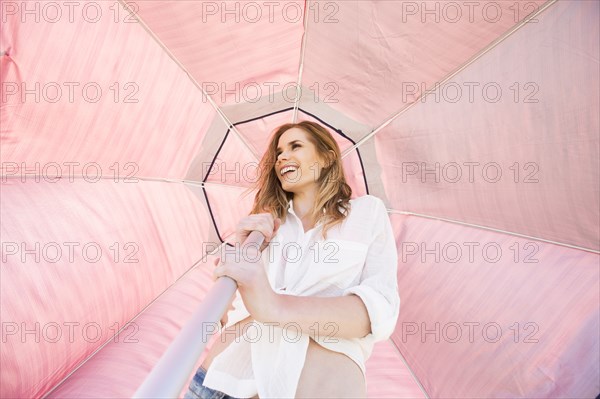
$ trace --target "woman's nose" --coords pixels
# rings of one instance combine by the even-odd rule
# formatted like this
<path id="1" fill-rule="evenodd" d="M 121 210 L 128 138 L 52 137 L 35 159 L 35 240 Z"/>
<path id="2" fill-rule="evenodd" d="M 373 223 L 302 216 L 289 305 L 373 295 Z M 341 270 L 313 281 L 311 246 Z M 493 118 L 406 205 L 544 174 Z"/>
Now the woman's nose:
<path id="1" fill-rule="evenodd" d="M 277 159 L 278 161 L 285 160 L 288 158 L 287 151 L 285 151 L 281 153 L 277 156 Z"/>

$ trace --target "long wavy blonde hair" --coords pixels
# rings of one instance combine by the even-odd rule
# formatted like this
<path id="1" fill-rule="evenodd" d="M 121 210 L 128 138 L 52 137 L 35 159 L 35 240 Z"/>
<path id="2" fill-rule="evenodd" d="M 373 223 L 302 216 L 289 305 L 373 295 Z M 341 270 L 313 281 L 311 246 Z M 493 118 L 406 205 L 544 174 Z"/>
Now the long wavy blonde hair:
<path id="1" fill-rule="evenodd" d="M 327 129 L 317 123 L 309 121 L 300 121 L 302 122 L 284 124 L 275 129 L 267 148 L 259 164 L 259 174 L 255 184 L 250 190 L 257 190 L 253 207 L 250 214 L 265 213 L 271 213 L 274 218 L 280 217 L 283 224 L 286 220 L 289 202 L 293 197 L 293 193 L 284 191 L 278 178 L 275 170 L 277 146 L 281 135 L 291 128 L 298 128 L 307 133 L 308 138 L 315 147 L 319 156 L 327 161 L 317 181 L 318 189 L 314 207 L 310 215 L 311 220 L 317 223 L 323 219 L 323 236 L 326 240 L 328 230 L 337 224 L 342 222 L 349 213 L 352 190 L 346 181 L 341 160 L 341 153 L 337 143 Z M 334 155 L 329 151 L 333 149 Z"/>

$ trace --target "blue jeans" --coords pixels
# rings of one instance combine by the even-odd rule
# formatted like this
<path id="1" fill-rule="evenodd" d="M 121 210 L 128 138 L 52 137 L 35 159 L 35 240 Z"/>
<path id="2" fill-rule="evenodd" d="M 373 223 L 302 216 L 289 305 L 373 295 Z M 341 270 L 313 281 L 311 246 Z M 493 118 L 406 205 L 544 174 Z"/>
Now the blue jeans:
<path id="1" fill-rule="evenodd" d="M 237 399 L 222 392 L 214 390 L 210 388 L 203 386 L 204 379 L 206 375 L 206 371 L 200 366 L 197 370 L 194 376 L 184 397 L 184 399 Z"/>

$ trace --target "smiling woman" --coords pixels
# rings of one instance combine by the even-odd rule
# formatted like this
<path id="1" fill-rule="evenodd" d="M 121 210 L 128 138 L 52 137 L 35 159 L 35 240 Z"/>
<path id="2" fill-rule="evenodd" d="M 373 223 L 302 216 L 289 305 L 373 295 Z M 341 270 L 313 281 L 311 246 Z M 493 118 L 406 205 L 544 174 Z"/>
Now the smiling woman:
<path id="1" fill-rule="evenodd" d="M 349 209 L 349 201 L 352 191 L 345 178 L 341 158 L 341 153 L 336 141 L 325 128 L 315 122 L 303 121 L 296 124 L 285 124 L 276 129 L 261 162 L 261 170 L 266 172 L 261 175 L 257 185 L 257 192 L 252 213 L 268 212 L 286 221 L 288 202 L 294 199 L 294 209 L 301 219 L 305 230 L 312 228 L 321 218 L 325 218 L 324 235 L 332 225 L 342 221 Z"/>
<path id="2" fill-rule="evenodd" d="M 251 231 L 260 231 L 265 237 L 264 247 L 255 250 L 259 262 L 242 259 L 238 263 L 218 262 L 214 274 L 215 278 L 226 275 L 237 281 L 238 289 L 233 308 L 226 317 L 224 330 L 192 381 L 186 398 L 223 397 L 279 397 L 366 397 L 365 361 L 370 357 L 375 342 L 387 339 L 393 333 L 398 318 L 400 302 L 397 283 L 397 254 L 393 231 L 383 201 L 371 195 L 351 199 L 351 189 L 345 180 L 339 147 L 329 132 L 317 123 L 305 121 L 277 127 L 261 161 L 262 173 L 258 182 L 254 205 L 250 215 L 240 220 L 236 232 L 236 243 L 243 243 Z"/>

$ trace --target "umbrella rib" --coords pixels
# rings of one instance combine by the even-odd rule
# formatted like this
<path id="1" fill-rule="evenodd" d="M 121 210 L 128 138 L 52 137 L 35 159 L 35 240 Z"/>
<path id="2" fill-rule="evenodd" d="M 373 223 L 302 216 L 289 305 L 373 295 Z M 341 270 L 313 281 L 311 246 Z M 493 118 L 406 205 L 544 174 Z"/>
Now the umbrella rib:
<path id="1" fill-rule="evenodd" d="M 214 101 L 211 96 L 207 94 L 201 86 L 186 68 L 174 55 L 158 37 L 146 24 L 141 18 L 138 13 L 133 13 L 140 24 L 171 59 L 179 66 L 192 82 L 201 92 L 204 99 L 205 97 L 229 129 L 233 131 L 254 157 L 257 160 L 261 160 L 258 154 L 254 149 L 243 137 L 234 125 L 220 108 Z M 130 9 L 126 4 L 126 0 L 118 0 L 126 11 Z"/>
<path id="2" fill-rule="evenodd" d="M 296 123 L 297 121 L 299 104 L 301 93 L 300 86 L 302 82 L 303 70 L 304 65 L 305 51 L 308 29 L 308 24 L 307 11 L 309 8 L 309 0 L 306 0 L 303 18 L 304 31 L 302 37 L 298 75 L 298 79 L 296 87 L 296 93 L 293 112 L 292 123 Z"/>
<path id="3" fill-rule="evenodd" d="M 202 182 L 184 179 L 178 179 L 154 177 L 133 177 L 129 178 L 121 178 L 117 181 L 121 181 L 127 184 L 136 183 L 134 180 L 138 180 L 146 182 L 158 182 L 186 184 L 204 187 L 217 186 L 228 188 L 244 189 L 248 189 L 248 187 L 214 182 Z M 5 182 L 9 180 L 24 179 L 32 179 L 37 182 L 44 180 L 50 183 L 54 183 L 59 180 L 63 180 L 62 176 L 51 176 L 36 174 L 29 174 L 25 175 L 0 175 L 0 181 Z M 68 180 L 83 180 L 87 182 L 92 182 L 84 176 L 69 176 Z M 114 180 L 114 177 L 104 176 L 100 176 L 94 181 L 105 180 Z M 132 179 L 129 183 L 127 179 Z"/>
<path id="4" fill-rule="evenodd" d="M 557 2 L 559 0 L 549 0 L 535 12 L 531 14 L 515 25 L 501 36 L 489 44 L 483 49 L 468 60 L 440 81 L 436 82 L 432 88 L 421 93 L 413 102 L 402 107 L 399 111 L 361 139 L 357 143 L 350 147 L 343 153 L 342 158 L 344 158 L 353 150 L 360 146 L 391 123 L 401 115 L 419 103 L 419 101 L 436 90 L 440 89 L 442 85 L 451 79 L 476 61 L 501 43 L 525 25 L 531 20 Z"/>
<path id="5" fill-rule="evenodd" d="M 509 231 L 476 224 L 435 216 L 422 214 L 406 211 L 400 211 L 388 208 L 388 213 L 398 214 L 411 216 L 415 216 L 429 219 L 438 220 L 481 229 L 516 236 L 521 238 L 525 238 L 566 247 L 589 252 L 596 254 L 600 254 L 600 251 L 588 248 L 556 241 Z"/>
<path id="6" fill-rule="evenodd" d="M 400 349 L 393 339 L 388 339 L 391 341 L 392 345 L 396 350 L 402 361 L 411 374 L 413 378 L 413 379 L 421 390 L 424 395 L 425 399 L 430 399 L 430 397 L 422 385 L 419 379 L 413 371 L 403 355 L 402 354 Z"/>

